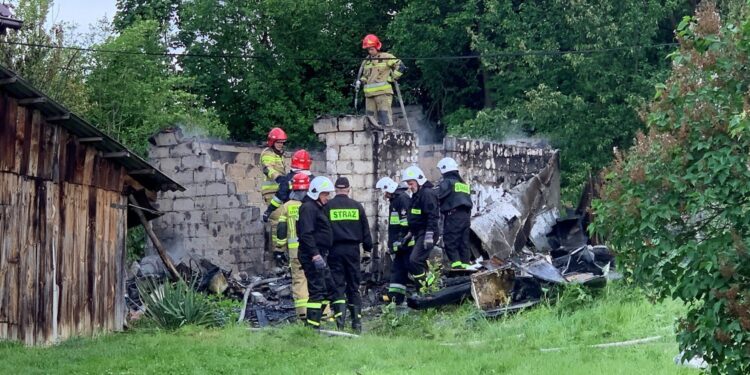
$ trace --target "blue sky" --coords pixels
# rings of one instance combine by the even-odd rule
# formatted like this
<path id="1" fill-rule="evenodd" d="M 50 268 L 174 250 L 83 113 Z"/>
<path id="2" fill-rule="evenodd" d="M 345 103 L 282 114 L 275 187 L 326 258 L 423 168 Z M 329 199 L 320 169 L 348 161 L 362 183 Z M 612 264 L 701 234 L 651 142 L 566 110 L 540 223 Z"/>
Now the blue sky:
<path id="1" fill-rule="evenodd" d="M 89 25 L 94 23 L 106 15 L 109 20 L 111 20 L 116 10 L 116 0 L 55 0 L 50 13 L 53 21 L 65 21 L 72 22 L 78 25 L 78 31 L 85 34 L 89 29 Z"/>

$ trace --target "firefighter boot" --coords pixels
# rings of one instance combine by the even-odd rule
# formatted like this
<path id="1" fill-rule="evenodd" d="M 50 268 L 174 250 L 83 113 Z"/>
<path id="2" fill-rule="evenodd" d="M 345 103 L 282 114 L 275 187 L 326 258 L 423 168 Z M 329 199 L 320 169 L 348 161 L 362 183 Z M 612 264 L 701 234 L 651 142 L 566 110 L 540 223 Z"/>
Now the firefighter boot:
<path id="1" fill-rule="evenodd" d="M 345 313 L 346 307 L 344 303 L 334 303 L 332 306 L 334 314 L 336 325 L 338 330 L 343 330 L 345 327 Z"/>
<path id="2" fill-rule="evenodd" d="M 353 305 L 349 305 L 349 310 L 351 315 L 352 327 L 355 333 L 362 333 L 361 312 L 361 306 Z"/>
<path id="3" fill-rule="evenodd" d="M 320 322 L 322 314 L 322 310 L 319 308 L 315 308 L 307 307 L 307 325 L 312 328 L 318 330 L 320 329 Z"/>

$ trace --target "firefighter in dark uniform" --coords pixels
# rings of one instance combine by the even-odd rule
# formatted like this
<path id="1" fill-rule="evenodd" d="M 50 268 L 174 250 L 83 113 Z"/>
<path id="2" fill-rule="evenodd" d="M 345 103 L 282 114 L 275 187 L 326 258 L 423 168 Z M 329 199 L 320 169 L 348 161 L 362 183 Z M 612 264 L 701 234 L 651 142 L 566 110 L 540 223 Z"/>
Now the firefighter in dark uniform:
<path id="1" fill-rule="evenodd" d="M 407 239 L 408 230 L 407 212 L 410 207 L 410 197 L 407 192 L 407 187 L 405 183 L 401 187 L 389 177 L 383 177 L 376 183 L 376 188 L 383 191 L 385 199 L 389 201 L 389 219 L 387 248 L 392 257 L 390 276 L 390 283 L 388 287 L 388 300 L 398 305 L 404 304 L 406 293 L 406 285 L 408 281 L 409 259 L 414 242 L 414 239 Z"/>
<path id="2" fill-rule="evenodd" d="M 437 167 L 443 177 L 437 188 L 437 195 L 440 206 L 440 211 L 444 217 L 443 226 L 443 240 L 445 252 L 450 262 L 452 269 L 466 269 L 470 267 L 471 255 L 469 245 L 469 235 L 472 205 L 470 187 L 461 177 L 458 171 L 458 163 L 452 158 L 446 157 L 438 162 Z"/>
<path id="3" fill-rule="evenodd" d="M 328 253 L 332 246 L 332 233 L 329 221 L 325 215 L 323 208 L 328 202 L 331 194 L 334 190 L 333 183 L 326 177 L 319 176 L 312 180 L 306 195 L 299 210 L 299 218 L 297 222 L 297 234 L 299 238 L 299 249 L 298 256 L 308 283 L 307 324 L 315 329 L 319 329 L 322 312 L 333 297 L 335 292 L 335 285 L 326 261 Z"/>
<path id="4" fill-rule="evenodd" d="M 347 196 L 350 192 L 350 183 L 346 177 L 339 177 L 335 183 L 336 196 L 328 202 L 324 209 L 326 215 L 330 221 L 333 235 L 333 246 L 328 257 L 328 262 L 337 290 L 332 306 L 338 329 L 343 329 L 345 324 L 345 312 L 347 305 L 351 315 L 352 329 L 356 332 L 361 332 L 361 318 L 362 302 L 359 290 L 361 280 L 360 263 L 360 244 L 366 253 L 372 252 L 373 244 L 368 222 L 363 205 Z"/>
<path id="5" fill-rule="evenodd" d="M 427 261 L 433 248 L 438 235 L 439 210 L 437 197 L 432 183 L 428 181 L 423 171 L 418 166 L 411 166 L 404 170 L 401 180 L 407 183 L 412 194 L 410 205 L 407 215 L 409 234 L 415 243 L 409 259 L 409 271 L 412 277 L 420 286 L 420 293 L 425 291 L 435 282 L 435 275 L 428 272 Z"/>

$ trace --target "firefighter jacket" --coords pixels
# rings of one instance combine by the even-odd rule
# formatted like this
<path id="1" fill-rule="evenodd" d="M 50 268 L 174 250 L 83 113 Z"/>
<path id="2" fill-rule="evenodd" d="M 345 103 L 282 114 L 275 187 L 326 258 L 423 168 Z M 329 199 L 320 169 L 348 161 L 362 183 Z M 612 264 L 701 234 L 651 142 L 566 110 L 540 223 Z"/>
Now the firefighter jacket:
<path id="1" fill-rule="evenodd" d="M 336 196 L 328 202 L 324 209 L 326 215 L 330 221 L 331 225 L 334 243 L 341 242 L 351 242 L 362 243 L 364 250 L 367 252 L 371 251 L 373 246 L 369 225 L 363 206 L 358 202 L 350 198 L 344 194 L 336 195 Z"/>
<path id="2" fill-rule="evenodd" d="M 438 231 L 439 211 L 438 201 L 436 193 L 431 182 L 427 180 L 411 198 L 410 207 L 407 213 L 408 226 L 411 233 L 416 236 L 420 233 L 425 232 L 433 232 L 437 238 Z"/>
<path id="3" fill-rule="evenodd" d="M 299 209 L 303 202 L 296 200 L 288 200 L 279 208 L 280 212 L 275 232 L 274 245 L 277 250 L 288 250 L 290 260 L 298 257 L 299 243 L 299 238 L 297 234 L 297 229 L 296 225 L 299 218 Z"/>
<path id="4" fill-rule="evenodd" d="M 306 196 L 302 202 L 299 211 L 299 218 L 297 222 L 297 234 L 299 238 L 299 257 L 309 259 L 316 255 L 326 255 L 332 246 L 332 233 L 330 223 L 324 213 L 323 208 L 318 201 Z"/>
<path id="5" fill-rule="evenodd" d="M 389 209 L 388 243 L 388 249 L 392 248 L 393 243 L 404 238 L 408 232 L 408 226 L 407 213 L 410 208 L 410 198 L 405 189 L 397 189 L 390 198 Z"/>
<path id="6" fill-rule="evenodd" d="M 279 183 L 278 179 L 283 176 L 285 169 L 283 155 L 278 153 L 269 146 L 262 151 L 260 158 L 261 158 L 262 171 L 264 175 L 265 179 L 261 187 L 261 193 L 268 203 L 271 199 L 272 195 L 278 191 L 279 187 Z"/>
<path id="7" fill-rule="evenodd" d="M 376 55 L 368 58 L 363 62 L 363 73 L 360 79 L 363 84 L 363 89 L 365 97 L 372 97 L 385 94 L 393 95 L 393 90 L 391 83 L 394 79 L 398 79 L 402 76 L 404 69 L 403 63 L 393 55 L 385 52 L 381 52 Z"/>
<path id="8" fill-rule="evenodd" d="M 437 195 L 440 205 L 440 211 L 444 213 L 462 207 L 470 210 L 473 206 L 471 199 L 471 193 L 470 186 L 464 182 L 457 171 L 451 171 L 445 173 L 437 188 Z"/>
<path id="9" fill-rule="evenodd" d="M 292 192 L 292 178 L 300 171 L 291 171 L 287 174 L 277 178 L 276 180 L 278 183 L 278 191 L 274 195 L 269 204 L 268 210 L 273 211 L 289 200 L 290 193 Z M 314 179 L 314 175 L 310 174 L 309 176 L 310 180 Z"/>

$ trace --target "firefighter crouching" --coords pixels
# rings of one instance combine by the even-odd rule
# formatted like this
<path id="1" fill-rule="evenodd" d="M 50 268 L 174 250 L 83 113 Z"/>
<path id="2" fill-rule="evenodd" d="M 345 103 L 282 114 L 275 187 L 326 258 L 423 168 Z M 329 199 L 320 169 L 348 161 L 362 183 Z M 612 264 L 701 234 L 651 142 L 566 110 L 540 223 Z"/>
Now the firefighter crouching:
<path id="1" fill-rule="evenodd" d="M 304 173 L 296 173 L 291 180 L 291 191 L 287 200 L 277 211 L 279 214 L 278 223 L 275 233 L 275 250 L 276 254 L 275 259 L 279 260 L 280 258 L 288 257 L 291 274 L 292 284 L 292 294 L 298 319 L 304 322 L 306 319 L 306 315 L 308 299 L 308 287 L 306 278 L 298 257 L 299 245 L 299 239 L 296 225 L 299 218 L 299 210 L 310 184 L 310 177 Z"/>
<path id="2" fill-rule="evenodd" d="M 470 186 L 464 182 L 458 171 L 458 164 L 454 159 L 447 157 L 438 162 L 437 167 L 442 175 L 442 179 L 437 188 L 437 196 L 440 206 L 440 211 L 444 217 L 443 228 L 443 240 L 445 252 L 450 262 L 452 269 L 466 269 L 470 267 L 471 255 L 469 244 L 469 235 L 472 206 Z"/>
<path id="3" fill-rule="evenodd" d="M 299 210 L 299 218 L 297 222 L 297 234 L 299 238 L 299 250 L 298 257 L 308 283 L 307 324 L 316 329 L 320 328 L 322 312 L 334 296 L 335 288 L 326 260 L 327 255 L 332 246 L 332 235 L 330 223 L 324 213 L 323 208 L 328 202 L 331 194 L 335 191 L 333 184 L 328 178 L 320 176 L 314 178 L 311 182 L 305 197 Z"/>
<path id="4" fill-rule="evenodd" d="M 383 177 L 376 184 L 376 188 L 381 190 L 389 204 L 389 218 L 387 248 L 391 255 L 392 261 L 390 273 L 390 282 L 388 288 L 388 301 L 400 305 L 404 303 L 406 295 L 406 285 L 408 281 L 409 260 L 414 243 L 414 239 L 407 239 L 408 230 L 407 212 L 410 207 L 410 197 L 407 192 L 407 187 L 405 183 L 401 186 L 389 177 Z"/>
<path id="5" fill-rule="evenodd" d="M 407 217 L 409 232 L 409 236 L 414 239 L 415 243 L 409 258 L 409 271 L 413 279 L 419 283 L 421 292 L 425 291 L 435 282 L 435 275 L 428 272 L 427 261 L 437 239 L 438 233 L 439 210 L 437 197 L 432 184 L 426 177 L 423 171 L 418 166 L 410 166 L 403 171 L 402 180 L 406 182 L 413 195 L 411 199 Z"/>
<path id="6" fill-rule="evenodd" d="M 350 183 L 346 177 L 339 177 L 335 183 L 335 197 L 329 201 L 324 210 L 330 221 L 333 237 L 333 246 L 328 257 L 328 263 L 334 281 L 336 285 L 336 295 L 332 303 L 335 320 L 339 329 L 343 329 L 345 324 L 345 310 L 347 305 L 351 316 L 352 328 L 355 332 L 361 332 L 362 327 L 361 322 L 362 301 L 359 290 L 361 280 L 360 261 L 360 244 L 367 254 L 372 250 L 373 244 L 368 221 L 363 206 L 348 196 L 350 192 Z"/>

